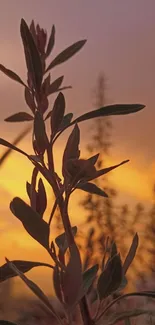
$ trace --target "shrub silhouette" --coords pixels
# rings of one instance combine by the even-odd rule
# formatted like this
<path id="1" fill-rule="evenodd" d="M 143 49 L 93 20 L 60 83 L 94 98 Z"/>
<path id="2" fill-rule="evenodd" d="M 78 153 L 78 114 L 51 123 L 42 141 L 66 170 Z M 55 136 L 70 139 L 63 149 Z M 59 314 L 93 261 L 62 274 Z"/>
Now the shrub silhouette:
<path id="1" fill-rule="evenodd" d="M 80 152 L 80 133 L 79 124 L 90 119 L 114 115 L 123 115 L 137 112 L 143 109 L 145 105 L 137 104 L 118 104 L 101 107 L 85 113 L 74 119 L 72 113 L 66 111 L 66 102 L 63 91 L 70 87 L 62 85 L 64 76 L 61 76 L 52 82 L 50 73 L 52 69 L 68 60 L 84 47 L 86 40 L 81 40 L 71 45 L 60 53 L 47 66 L 47 58 L 51 55 L 55 42 L 55 29 L 53 25 L 49 39 L 47 39 L 47 33 L 39 25 L 35 26 L 33 20 L 30 26 L 22 19 L 20 26 L 20 31 L 24 49 L 27 72 L 27 82 L 23 81 L 17 74 L 1 64 L 0 70 L 16 82 L 20 83 L 24 90 L 26 104 L 29 108 L 29 113 L 23 111 L 6 118 L 6 122 L 28 122 L 32 124 L 32 142 L 34 153 L 30 154 L 1 138 L 0 144 L 23 155 L 32 163 L 33 167 L 31 182 L 26 184 L 27 192 L 29 199 L 29 205 L 20 198 L 15 196 L 10 203 L 10 209 L 12 213 L 23 225 L 32 238 L 45 248 L 51 258 L 51 265 L 40 262 L 17 260 L 9 261 L 6 257 L 6 263 L 0 267 L 1 282 L 18 275 L 25 283 L 44 304 L 55 319 L 61 324 L 72 323 L 72 316 L 78 305 L 83 324 L 97 324 L 101 319 L 109 324 L 113 324 L 119 321 L 142 313 L 142 311 L 127 310 L 126 314 L 120 313 L 109 313 L 110 309 L 119 302 L 128 297 L 139 296 L 155 297 L 155 292 L 136 292 L 119 296 L 114 299 L 110 297 L 120 292 L 124 286 L 126 273 L 135 255 L 138 244 L 138 234 L 134 235 L 132 244 L 123 263 L 115 242 L 111 242 L 110 247 L 106 246 L 101 263 L 92 266 L 84 271 L 81 260 L 80 252 L 76 243 L 77 226 L 72 227 L 68 207 L 73 192 L 77 189 L 98 195 L 106 199 L 107 194 L 92 181 L 128 162 L 128 159 L 113 166 L 98 169 L 96 164 L 99 157 L 99 152 L 87 159 L 83 159 Z M 34 267 L 40 266 L 48 267 L 53 269 L 53 279 L 56 296 L 62 304 L 63 317 L 59 314 L 43 291 L 24 274 Z M 65 146 L 62 161 L 62 180 L 56 172 L 53 147 L 61 134 L 69 127 L 73 127 Z M 50 242 L 50 226 L 58 206 L 64 229 L 64 232 Z M 48 223 L 44 219 L 47 203 L 47 198 L 43 178 L 49 183 L 53 191 L 55 199 Z M 88 307 L 88 293 L 93 284 L 95 285 L 97 310 Z M 51 109 L 49 106 L 49 96 L 57 92 L 58 94 Z M 51 127 L 48 135 L 46 127 L 47 120 Z M 9 322 L 0 321 L 4 324 Z"/>

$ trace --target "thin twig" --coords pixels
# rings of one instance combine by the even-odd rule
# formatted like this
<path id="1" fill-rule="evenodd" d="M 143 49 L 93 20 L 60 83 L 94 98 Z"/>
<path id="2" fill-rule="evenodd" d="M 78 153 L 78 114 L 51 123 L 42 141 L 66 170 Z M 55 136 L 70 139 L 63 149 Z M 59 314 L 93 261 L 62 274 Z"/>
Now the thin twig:
<path id="1" fill-rule="evenodd" d="M 48 224 L 49 224 L 50 227 L 51 222 L 53 217 L 58 204 L 57 199 L 56 199 L 53 206 L 50 216 Z"/>
<path id="2" fill-rule="evenodd" d="M 130 318 L 128 319 L 136 317 L 143 315 L 148 315 L 152 316 L 155 315 L 155 311 L 151 310 L 153 311 L 149 310 L 138 309 L 136 310 L 135 310 L 124 312 L 121 313 L 116 315 L 112 320 L 106 323 L 108 325 L 113 325 L 120 321 L 124 320 Z"/>
<path id="3" fill-rule="evenodd" d="M 96 323 L 111 307 L 116 303 L 123 299 L 128 297 L 135 296 L 146 297 L 155 298 L 155 292 L 150 292 L 144 291 L 142 292 L 138 292 L 128 293 L 118 297 L 119 298 L 114 299 L 113 301 L 109 303 L 101 313 L 95 320 Z"/>

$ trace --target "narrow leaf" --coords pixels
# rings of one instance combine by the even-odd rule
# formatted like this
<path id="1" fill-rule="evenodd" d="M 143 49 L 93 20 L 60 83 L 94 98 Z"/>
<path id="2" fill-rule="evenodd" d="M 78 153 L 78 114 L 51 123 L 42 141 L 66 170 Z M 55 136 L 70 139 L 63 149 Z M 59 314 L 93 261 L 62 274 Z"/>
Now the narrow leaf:
<path id="1" fill-rule="evenodd" d="M 69 113 L 65 115 L 62 120 L 61 124 L 59 128 L 59 132 L 60 131 L 65 128 L 68 127 L 71 122 L 72 118 L 73 118 L 73 114 L 71 113 Z"/>
<path id="2" fill-rule="evenodd" d="M 64 177 L 65 171 L 65 166 L 67 161 L 71 159 L 74 159 L 79 158 L 80 153 L 79 149 L 80 135 L 80 131 L 78 125 L 75 125 L 75 126 L 71 133 L 69 137 L 64 151 L 63 158 L 63 169 L 62 173 Z"/>
<path id="3" fill-rule="evenodd" d="M 1 138 L 0 139 L 0 145 L 2 145 L 18 152 L 24 155 L 29 158 L 29 155 L 25 152 L 22 150 L 18 148 L 14 145 L 5 140 Z"/>
<path id="4" fill-rule="evenodd" d="M 38 213 L 39 213 L 42 217 L 46 209 L 47 205 L 47 199 L 45 187 L 43 182 L 41 178 L 39 180 L 38 186 L 38 190 L 36 204 L 36 208 Z"/>
<path id="5" fill-rule="evenodd" d="M 26 182 L 26 190 L 29 198 L 31 201 L 31 184 L 28 182 Z M 35 190 L 35 197 L 37 197 L 37 193 Z"/>
<path id="6" fill-rule="evenodd" d="M 65 233 L 62 233 L 62 234 L 56 237 L 55 240 L 55 241 L 57 245 L 63 254 L 64 252 L 65 254 L 65 250 L 66 251 L 68 247 L 67 238 Z M 77 231 L 77 227 L 75 226 L 73 227 L 72 228 L 72 232 L 74 236 L 76 235 Z"/>
<path id="7" fill-rule="evenodd" d="M 87 182 L 87 183 L 82 184 L 82 183 L 77 184 L 76 187 L 78 189 L 80 189 L 84 191 L 89 193 L 98 195 L 104 197 L 108 197 L 108 195 L 101 189 L 96 185 L 92 183 Z"/>
<path id="8" fill-rule="evenodd" d="M 113 258 L 108 261 L 106 266 L 102 273 L 101 274 L 98 280 L 97 287 L 98 292 L 100 300 L 101 300 L 107 297 L 117 290 L 119 287 L 122 281 L 122 267 L 121 260 L 119 255 L 115 255 Z"/>
<path id="9" fill-rule="evenodd" d="M 52 135 L 55 135 L 57 132 L 60 126 L 64 116 L 65 108 L 65 100 L 64 95 L 60 92 L 57 97 L 54 103 L 54 104 L 51 116 L 51 129 Z"/>
<path id="10" fill-rule="evenodd" d="M 40 91 L 43 75 L 42 65 L 41 58 L 32 35 L 24 19 L 22 19 L 21 22 L 20 30 L 24 48 L 26 61 L 28 71 L 30 76 L 31 76 L 34 89 L 38 92 Z"/>
<path id="11" fill-rule="evenodd" d="M 80 300 L 84 295 L 86 295 L 89 289 L 93 283 L 93 282 L 95 279 L 99 268 L 98 264 L 96 264 L 90 268 L 83 273 L 83 281 L 82 286 L 81 290 L 82 289 L 80 293 L 80 298 L 79 296 Z"/>
<path id="12" fill-rule="evenodd" d="M 74 55 L 83 47 L 86 42 L 86 40 L 83 40 L 79 41 L 73 44 L 67 48 L 55 57 L 55 58 L 50 64 L 46 70 L 46 72 L 48 71 L 57 65 L 58 65 L 66 61 L 72 57 Z"/>
<path id="13" fill-rule="evenodd" d="M 136 233 L 133 239 L 131 246 L 127 255 L 124 262 L 123 267 L 123 272 L 125 275 L 134 258 L 137 250 L 138 246 L 139 239 L 137 233 Z"/>
<path id="14" fill-rule="evenodd" d="M 54 93 L 58 91 L 63 81 L 64 77 L 65 76 L 62 76 L 58 78 L 51 84 L 50 85 L 48 91 L 48 95 L 52 95 L 50 94 Z"/>
<path id="15" fill-rule="evenodd" d="M 16 260 L 12 261 L 12 262 L 20 271 L 24 273 L 30 271 L 32 268 L 40 266 L 47 266 L 45 267 L 53 268 L 53 266 L 49 264 L 45 263 L 37 262 L 28 261 Z M 8 263 L 6 263 L 0 267 L 0 282 L 2 282 L 8 279 L 16 276 L 18 274 L 15 274 L 9 266 Z"/>
<path id="16" fill-rule="evenodd" d="M 15 114 L 14 114 L 11 116 L 5 119 L 6 122 L 20 122 L 31 121 L 33 120 L 33 116 L 32 116 L 29 114 L 25 112 L 19 112 Z"/>
<path id="17" fill-rule="evenodd" d="M 53 49 L 55 42 L 55 27 L 53 24 L 50 36 L 48 43 L 45 57 L 47 58 L 51 53 Z"/>
<path id="18" fill-rule="evenodd" d="M 49 227 L 47 223 L 42 219 L 40 217 L 38 213 L 36 212 L 28 205 L 21 199 L 17 197 L 15 197 L 10 204 L 10 209 L 12 212 L 22 223 L 27 232 L 37 241 L 43 246 L 47 249 L 49 248 Z"/>
<path id="19" fill-rule="evenodd" d="M 129 160 L 125 160 L 118 164 L 110 167 L 99 170 L 96 171 L 93 176 L 87 179 L 88 180 L 90 181 L 95 179 L 107 173 L 120 166 L 128 162 L 129 162 Z"/>
<path id="20" fill-rule="evenodd" d="M 47 306 L 52 313 L 60 322 L 61 324 L 61 320 L 55 311 L 52 305 L 45 294 L 43 292 L 34 282 L 30 280 L 12 263 L 7 259 L 6 260 L 10 267 L 25 283 L 38 298 Z"/>
<path id="21" fill-rule="evenodd" d="M 60 87 L 57 91 L 57 92 L 60 91 L 67 90 L 68 89 L 72 89 L 72 86 L 69 85 L 69 86 Z"/>
<path id="22" fill-rule="evenodd" d="M 25 84 L 18 75 L 14 72 L 8 69 L 1 64 L 0 65 L 0 71 L 1 71 L 10 78 L 15 81 L 21 84 L 26 87 L 27 87 Z"/>
<path id="23" fill-rule="evenodd" d="M 94 165 L 95 165 L 99 157 L 99 153 L 89 158 L 88 161 L 89 161 Z"/>
<path id="24" fill-rule="evenodd" d="M 116 254 L 117 256 L 118 251 L 117 253 L 117 246 L 115 242 L 112 242 L 111 248 L 110 251 L 111 249 L 110 256 L 112 259 Z"/>
<path id="25" fill-rule="evenodd" d="M 116 105 L 111 105 L 103 107 L 99 109 L 91 111 L 82 115 L 73 121 L 72 124 L 78 123 L 80 122 L 94 118 L 106 116 L 115 115 L 124 115 L 137 112 L 141 110 L 145 107 L 145 105 L 139 104 L 114 104 Z"/>
<path id="26" fill-rule="evenodd" d="M 117 105 L 112 105 L 106 106 L 101 108 L 84 114 L 80 116 L 74 120 L 68 125 L 67 125 L 65 129 L 75 124 L 81 122 L 94 118 L 112 115 L 123 115 L 137 112 L 145 108 L 145 105 L 137 104 L 115 104 Z M 54 141 L 56 141 L 56 140 L 64 130 L 64 129 L 62 130 L 61 130 L 60 134 L 58 134 Z"/>

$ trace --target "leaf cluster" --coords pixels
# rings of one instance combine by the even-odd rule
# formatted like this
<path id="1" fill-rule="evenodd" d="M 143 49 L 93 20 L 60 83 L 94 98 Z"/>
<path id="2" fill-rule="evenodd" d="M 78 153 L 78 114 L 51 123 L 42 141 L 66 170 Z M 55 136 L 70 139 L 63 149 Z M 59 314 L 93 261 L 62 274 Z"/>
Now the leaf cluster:
<path id="1" fill-rule="evenodd" d="M 30 160 L 33 166 L 31 181 L 26 183 L 26 188 L 29 200 L 29 204 L 18 197 L 14 197 L 9 205 L 12 213 L 22 224 L 30 236 L 46 249 L 52 260 L 52 264 L 46 264 L 41 262 L 25 261 L 9 261 L 6 257 L 6 263 L 0 267 L 1 282 L 18 275 L 34 293 L 44 303 L 51 313 L 62 324 L 64 320 L 57 313 L 48 298 L 40 288 L 25 275 L 26 272 L 35 267 L 41 266 L 53 268 L 53 279 L 56 296 L 61 303 L 64 310 L 64 317 L 71 319 L 74 310 L 79 304 L 84 325 L 96 323 L 116 302 L 130 295 L 122 295 L 108 304 L 107 300 L 112 294 L 120 291 L 124 286 L 126 273 L 135 255 L 138 244 L 138 237 L 136 233 L 128 254 L 123 264 L 115 243 L 112 244 L 109 256 L 105 253 L 101 265 L 94 265 L 84 272 L 80 254 L 75 238 L 77 227 L 72 227 L 68 207 L 72 194 L 76 189 L 99 195 L 104 199 L 108 197 L 103 189 L 97 187 L 93 182 L 97 178 L 128 162 L 128 159 L 113 166 L 97 169 L 96 165 L 99 155 L 98 153 L 87 159 L 81 158 L 80 145 L 80 133 L 79 124 L 90 119 L 114 115 L 123 115 L 137 112 L 143 109 L 145 105 L 137 104 L 118 104 L 106 106 L 87 112 L 74 119 L 73 113 L 66 111 L 67 106 L 63 91 L 72 87 L 62 85 L 65 76 L 61 76 L 52 81 L 50 71 L 59 65 L 67 61 L 84 47 L 86 40 L 80 40 L 63 50 L 47 64 L 47 59 L 52 56 L 52 52 L 55 45 L 55 26 L 52 27 L 49 39 L 46 31 L 32 21 L 30 28 L 23 18 L 20 25 L 20 32 L 24 50 L 27 73 L 27 81 L 23 81 L 16 73 L 0 64 L 0 70 L 14 81 L 20 83 L 24 90 L 24 98 L 30 112 L 17 112 L 13 115 L 6 118 L 6 122 L 25 122 L 32 123 L 32 138 L 33 154 L 28 153 L 18 148 L 15 143 L 12 144 L 1 138 L 0 144 L 23 155 Z M 73 127 L 64 149 L 62 160 L 62 180 L 56 171 L 53 148 L 59 136 L 69 127 Z M 58 206 L 65 232 L 51 241 L 50 236 L 51 221 Z M 46 212 L 47 202 L 46 190 L 44 185 L 43 178 L 49 183 L 54 194 L 55 200 L 48 222 L 43 218 Z M 98 305 L 96 315 L 91 316 L 87 304 L 87 295 L 95 282 Z M 143 292 L 130 294 L 155 297 L 155 292 Z M 58 93 L 51 108 L 49 104 L 49 96 L 55 93 Z M 47 135 L 46 122 L 50 123 L 50 131 Z M 106 307 L 102 308 L 104 302 L 106 302 Z"/>

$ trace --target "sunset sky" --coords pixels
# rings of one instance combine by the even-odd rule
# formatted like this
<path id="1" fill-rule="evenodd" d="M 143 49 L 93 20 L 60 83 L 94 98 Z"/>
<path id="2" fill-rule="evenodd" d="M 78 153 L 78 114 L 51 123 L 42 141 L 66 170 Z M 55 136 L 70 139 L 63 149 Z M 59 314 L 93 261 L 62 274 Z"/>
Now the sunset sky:
<path id="1" fill-rule="evenodd" d="M 129 163 L 114 171 L 111 175 L 112 184 L 119 193 L 120 202 L 133 204 L 141 200 L 148 205 L 152 203 L 152 189 L 155 178 L 155 159 L 154 142 L 155 130 L 154 126 L 155 114 L 155 0 L 79 0 L 75 1 L 67 0 L 26 0 L 1 0 L 0 27 L 0 63 L 13 70 L 26 80 L 26 72 L 22 44 L 19 31 L 21 17 L 29 24 L 33 19 L 49 32 L 53 23 L 56 27 L 56 42 L 53 56 L 71 44 L 81 39 L 87 39 L 86 45 L 74 58 L 52 71 L 53 80 L 61 75 L 65 76 L 63 85 L 72 85 L 73 89 L 65 92 L 68 113 L 73 111 L 76 116 L 93 108 L 93 100 L 92 91 L 95 86 L 98 75 L 102 70 L 106 79 L 106 98 L 107 104 L 120 103 L 141 103 L 147 105 L 144 110 L 132 115 L 112 118 L 113 126 L 112 136 L 113 146 L 109 160 L 109 164 L 114 164 L 126 159 L 130 159 Z M 32 168 L 30 162 L 14 152 L 0 170 L 0 194 L 1 198 L 0 217 L 0 233 L 3 244 L 0 248 L 0 264 L 4 263 L 4 256 L 13 259 L 22 259 L 37 260 L 39 255 L 41 261 L 49 261 L 42 248 L 30 238 L 23 229 L 21 224 L 12 216 L 9 210 L 9 203 L 14 196 L 20 196 L 26 200 L 25 182 L 30 179 Z M 4 122 L 4 118 L 18 111 L 29 111 L 24 102 L 24 88 L 0 73 L 0 94 L 1 102 L 0 117 L 0 136 L 11 142 L 25 125 L 11 124 Z M 90 139 L 90 131 L 91 123 L 81 125 L 81 134 L 84 138 L 81 148 L 83 149 L 83 156 L 87 155 L 84 148 Z M 77 198 L 74 194 L 71 206 L 71 215 L 74 221 L 80 223 L 81 219 L 81 211 L 77 204 Z M 61 169 L 61 155 L 65 139 L 61 138 L 56 149 L 56 154 L 58 173 Z M 27 136 L 20 144 L 27 152 L 31 152 L 30 136 Z M 5 149 L 0 146 L 0 157 Z"/>

